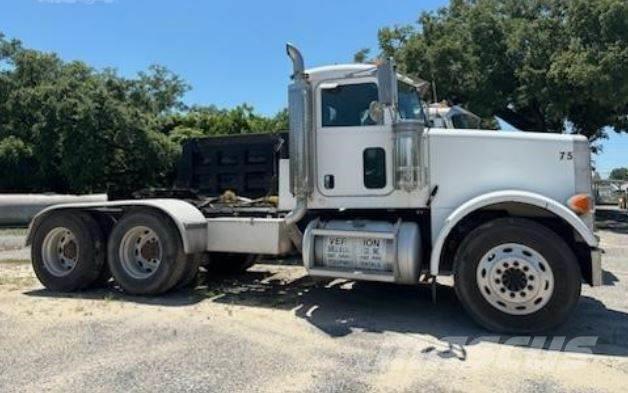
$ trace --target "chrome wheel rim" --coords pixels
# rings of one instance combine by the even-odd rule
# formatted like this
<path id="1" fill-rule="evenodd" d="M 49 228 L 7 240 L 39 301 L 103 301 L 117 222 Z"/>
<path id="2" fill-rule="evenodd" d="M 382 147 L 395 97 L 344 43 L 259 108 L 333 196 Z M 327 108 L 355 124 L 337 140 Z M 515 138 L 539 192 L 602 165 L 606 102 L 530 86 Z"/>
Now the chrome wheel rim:
<path id="1" fill-rule="evenodd" d="M 63 227 L 56 227 L 49 231 L 44 238 L 42 245 L 42 259 L 45 267 L 51 275 L 58 277 L 63 277 L 69 275 L 75 268 L 77 264 L 79 255 L 79 247 L 77 239 L 75 235 L 70 229 Z"/>
<path id="2" fill-rule="evenodd" d="M 477 284 L 482 295 L 494 308 L 512 315 L 525 315 L 533 313 L 543 308 L 552 297 L 554 289 L 554 277 L 550 266 L 542 255 L 535 250 L 525 245 L 516 243 L 507 243 L 492 248 L 482 257 L 477 268 Z"/>
<path id="3" fill-rule="evenodd" d="M 150 228 L 143 226 L 138 226 L 132 228 L 125 233 L 120 244 L 119 251 L 119 257 L 123 268 L 128 275 L 135 279 L 141 280 L 152 276 L 158 269 L 161 263 L 163 253 L 162 250 L 162 244 L 156 233 Z"/>

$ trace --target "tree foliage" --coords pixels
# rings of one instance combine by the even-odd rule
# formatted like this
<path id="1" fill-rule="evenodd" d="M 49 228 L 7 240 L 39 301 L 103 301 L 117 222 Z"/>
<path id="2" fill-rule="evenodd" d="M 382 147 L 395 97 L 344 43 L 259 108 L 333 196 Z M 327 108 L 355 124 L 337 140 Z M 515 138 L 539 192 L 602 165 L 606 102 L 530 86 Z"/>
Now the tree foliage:
<path id="1" fill-rule="evenodd" d="M 498 116 L 520 129 L 547 132 L 574 132 L 584 134 L 592 140 L 604 136 L 604 127 L 610 127 L 619 132 L 628 132 L 628 3 L 624 0 L 452 0 L 447 7 L 421 15 L 416 26 L 399 26 L 383 28 L 378 32 L 382 55 L 394 57 L 405 72 L 417 74 L 436 83 L 439 98 L 447 98 L 463 105 L 483 117 Z"/>
<path id="2" fill-rule="evenodd" d="M 251 107 L 244 105 L 231 110 L 221 110 L 214 107 L 185 108 L 181 98 L 189 88 L 182 79 L 162 66 L 152 66 L 132 78 L 124 78 L 111 69 L 96 70 L 81 62 L 65 62 L 53 53 L 45 53 L 25 48 L 16 40 L 8 40 L 0 33 L 0 174 L 0 191 L 106 192 L 122 196 L 140 188 L 169 185 L 182 142 L 189 137 L 247 132 L 275 131 L 287 127 L 287 116 L 284 111 L 272 118 L 256 115 Z"/>
<path id="3" fill-rule="evenodd" d="M 353 62 L 358 63 L 364 63 L 368 60 L 368 56 L 370 52 L 370 48 L 362 48 L 354 54 L 353 61 Z"/>
<path id="4" fill-rule="evenodd" d="M 614 180 L 628 180 L 628 168 L 624 167 L 620 167 L 622 168 L 616 168 L 611 171 L 609 177 L 609 179 Z"/>
<path id="5" fill-rule="evenodd" d="M 160 132 L 169 135 L 173 133 L 178 136 L 188 135 L 192 136 L 201 135 L 211 136 L 269 132 L 274 132 L 287 129 L 288 125 L 288 110 L 283 110 L 273 117 L 267 117 L 256 114 L 251 106 L 244 104 L 231 109 L 220 109 L 214 106 L 194 106 L 183 112 L 174 113 L 161 117 L 159 128 Z"/>

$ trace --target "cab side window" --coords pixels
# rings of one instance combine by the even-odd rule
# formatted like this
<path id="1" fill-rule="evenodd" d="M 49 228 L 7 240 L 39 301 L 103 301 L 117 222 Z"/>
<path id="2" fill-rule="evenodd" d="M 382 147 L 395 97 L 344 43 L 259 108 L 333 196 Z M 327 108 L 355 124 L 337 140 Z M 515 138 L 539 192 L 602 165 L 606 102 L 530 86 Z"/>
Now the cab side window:
<path id="1" fill-rule="evenodd" d="M 386 168 L 385 149 L 378 147 L 374 147 L 372 148 L 368 148 L 363 151 L 363 176 L 364 184 L 367 189 L 380 189 L 386 187 Z"/>
<path id="2" fill-rule="evenodd" d="M 321 106 L 322 110 L 321 117 L 323 127 L 343 127 L 373 125 L 377 124 L 369 117 L 369 106 L 372 101 L 378 101 L 378 95 L 377 86 L 374 82 L 357 84 L 339 85 L 332 88 L 325 88 L 321 90 Z"/>

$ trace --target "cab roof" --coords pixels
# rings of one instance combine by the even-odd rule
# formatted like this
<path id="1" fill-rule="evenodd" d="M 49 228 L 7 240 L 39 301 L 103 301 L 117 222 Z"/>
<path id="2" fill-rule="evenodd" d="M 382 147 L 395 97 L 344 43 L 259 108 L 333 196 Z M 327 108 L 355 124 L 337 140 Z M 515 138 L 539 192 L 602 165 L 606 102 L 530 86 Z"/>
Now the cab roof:
<path id="1" fill-rule="evenodd" d="M 354 73 L 365 74 L 376 71 L 376 65 L 370 64 L 352 63 L 354 64 L 345 64 L 331 65 L 311 68 L 306 70 L 305 72 L 309 77 L 310 80 L 314 81 L 330 79 L 344 78 Z"/>
<path id="2" fill-rule="evenodd" d="M 377 68 L 376 64 L 354 63 L 347 64 L 341 64 L 316 67 L 304 70 L 308 76 L 310 81 L 316 82 L 323 80 L 348 78 L 352 76 L 359 77 L 370 75 L 375 75 Z M 413 79 L 401 74 L 397 74 L 400 81 L 413 85 L 418 88 L 422 88 L 427 85 L 427 82 L 421 79 Z"/>

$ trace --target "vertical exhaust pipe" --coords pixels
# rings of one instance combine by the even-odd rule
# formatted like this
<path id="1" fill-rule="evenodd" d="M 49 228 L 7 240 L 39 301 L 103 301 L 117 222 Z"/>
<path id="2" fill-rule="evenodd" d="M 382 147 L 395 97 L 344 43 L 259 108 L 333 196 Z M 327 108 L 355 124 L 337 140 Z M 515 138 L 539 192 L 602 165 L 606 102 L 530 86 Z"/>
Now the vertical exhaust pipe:
<path id="1" fill-rule="evenodd" d="M 298 48 L 288 42 L 286 46 L 286 52 L 292 61 L 293 66 L 292 83 L 288 90 L 290 135 L 289 141 L 290 159 L 290 189 L 296 200 L 296 207 L 286 215 L 284 219 L 290 238 L 297 249 L 301 252 L 302 240 L 302 234 L 296 225 L 305 215 L 307 211 L 307 200 L 311 191 L 310 150 L 310 144 L 312 124 L 312 99 L 311 88 L 305 73 L 303 58 Z"/>
<path id="2" fill-rule="evenodd" d="M 293 72 L 292 79 L 296 80 L 304 77 L 304 61 L 302 56 L 299 50 L 292 43 L 286 43 L 286 50 L 287 54 L 293 62 Z"/>

